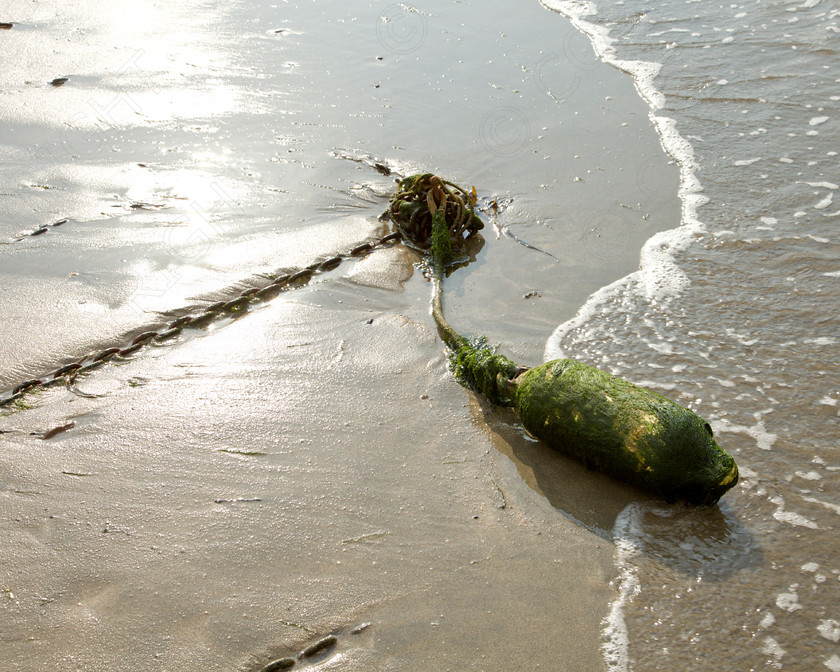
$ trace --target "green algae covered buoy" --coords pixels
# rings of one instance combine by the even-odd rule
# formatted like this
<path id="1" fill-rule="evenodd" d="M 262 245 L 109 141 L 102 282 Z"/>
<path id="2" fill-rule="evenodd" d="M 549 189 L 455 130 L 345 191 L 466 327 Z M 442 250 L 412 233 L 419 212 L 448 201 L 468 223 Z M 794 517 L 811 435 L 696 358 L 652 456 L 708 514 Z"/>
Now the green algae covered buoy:
<path id="1" fill-rule="evenodd" d="M 738 468 L 732 456 L 718 446 L 708 423 L 688 409 L 658 394 L 586 364 L 570 359 L 559 359 L 528 370 L 514 379 L 514 405 L 524 426 L 530 432 L 550 445 L 594 468 L 671 501 L 682 500 L 695 504 L 713 504 L 738 481 Z"/>
<path id="2" fill-rule="evenodd" d="M 485 395 L 494 404 L 514 407 L 526 430 L 553 448 L 578 460 L 590 467 L 670 501 L 683 501 L 698 505 L 711 505 L 738 482 L 738 469 L 733 457 L 715 443 L 710 425 L 690 410 L 658 394 L 571 358 L 554 360 L 532 368 L 521 367 L 487 347 L 481 339 L 469 341 L 455 331 L 442 314 L 442 283 L 445 266 L 451 261 L 454 248 L 479 229 L 460 226 L 457 222 L 472 221 L 475 198 L 458 186 L 429 174 L 405 179 L 400 184 L 401 191 L 392 200 L 391 216 L 405 236 L 407 228 L 399 220 L 401 211 L 406 212 L 403 183 L 411 189 L 410 201 L 416 204 L 409 215 L 416 221 L 431 221 L 431 229 L 415 244 L 429 250 L 434 287 L 432 312 L 442 338 L 449 347 L 454 372 L 462 384 Z M 453 207 L 450 193 L 454 191 L 459 196 Z M 421 182 L 428 186 L 424 193 L 416 187 Z"/>

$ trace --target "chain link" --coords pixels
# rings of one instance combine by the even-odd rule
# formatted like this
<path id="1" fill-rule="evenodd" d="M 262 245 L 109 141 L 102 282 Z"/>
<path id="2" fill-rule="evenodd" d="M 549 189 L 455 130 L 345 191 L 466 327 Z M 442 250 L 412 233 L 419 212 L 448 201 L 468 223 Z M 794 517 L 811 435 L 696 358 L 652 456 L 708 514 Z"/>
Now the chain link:
<path id="1" fill-rule="evenodd" d="M 349 253 L 335 256 L 324 261 L 318 262 L 298 271 L 273 278 L 267 285 L 245 289 L 234 299 L 213 303 L 195 315 L 186 314 L 162 327 L 152 327 L 136 336 L 128 345 L 110 347 L 96 353 L 89 354 L 76 361 L 63 365 L 39 378 L 30 379 L 15 386 L 9 395 L 0 399 L 0 409 L 19 400 L 26 394 L 36 389 L 62 384 L 72 387 L 77 377 L 101 367 L 113 358 L 126 358 L 136 353 L 148 345 L 161 344 L 177 337 L 185 328 L 204 329 L 215 321 L 227 318 L 237 319 L 247 313 L 251 304 L 267 302 L 285 291 L 305 286 L 315 275 L 333 270 L 347 259 L 365 256 L 377 249 L 385 247 L 402 240 L 402 234 L 398 231 L 384 236 L 375 241 L 363 243 L 351 249 Z M 33 235 L 41 234 L 47 228 L 41 227 Z M 48 226 L 59 226 L 64 221 Z"/>
<path id="2" fill-rule="evenodd" d="M 55 228 L 67 223 L 69 219 L 62 219 L 49 224 L 44 224 L 29 233 L 15 239 L 10 242 L 20 242 L 26 239 L 25 238 L 38 236 L 48 232 L 49 228 Z"/>

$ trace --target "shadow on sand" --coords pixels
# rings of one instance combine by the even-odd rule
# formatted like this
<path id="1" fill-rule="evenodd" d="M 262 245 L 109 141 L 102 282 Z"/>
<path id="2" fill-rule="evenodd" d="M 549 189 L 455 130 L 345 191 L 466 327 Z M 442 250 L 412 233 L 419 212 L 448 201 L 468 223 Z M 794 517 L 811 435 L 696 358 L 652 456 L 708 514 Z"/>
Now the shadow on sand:
<path id="1" fill-rule="evenodd" d="M 717 505 L 701 508 L 655 500 L 645 493 L 586 467 L 528 435 L 512 410 L 495 406 L 480 396 L 473 395 L 470 406 L 475 421 L 486 426 L 495 448 L 510 459 L 527 485 L 543 496 L 563 515 L 606 539 L 615 539 L 619 534 L 616 523 L 630 505 L 637 505 L 639 519 L 633 529 L 631 542 L 652 561 L 684 575 L 712 580 L 721 580 L 741 570 L 762 565 L 763 550 L 748 529 L 737 520 L 724 498 Z"/>

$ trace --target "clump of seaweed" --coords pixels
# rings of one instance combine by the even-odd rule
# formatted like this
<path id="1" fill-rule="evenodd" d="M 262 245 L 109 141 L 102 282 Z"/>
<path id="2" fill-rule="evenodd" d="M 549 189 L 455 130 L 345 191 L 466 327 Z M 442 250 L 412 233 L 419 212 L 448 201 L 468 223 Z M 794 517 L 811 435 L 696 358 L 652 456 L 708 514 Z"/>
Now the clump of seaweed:
<path id="1" fill-rule="evenodd" d="M 398 191 L 391 201 L 387 213 L 390 219 L 406 240 L 421 250 L 429 250 L 434 243 L 433 236 L 433 218 L 439 214 L 445 223 L 445 228 L 448 233 L 445 241 L 451 245 L 460 245 L 465 237 L 470 237 L 483 228 L 483 223 L 473 210 L 476 202 L 475 188 L 470 193 L 456 184 L 430 173 L 408 176 L 399 182 Z"/>

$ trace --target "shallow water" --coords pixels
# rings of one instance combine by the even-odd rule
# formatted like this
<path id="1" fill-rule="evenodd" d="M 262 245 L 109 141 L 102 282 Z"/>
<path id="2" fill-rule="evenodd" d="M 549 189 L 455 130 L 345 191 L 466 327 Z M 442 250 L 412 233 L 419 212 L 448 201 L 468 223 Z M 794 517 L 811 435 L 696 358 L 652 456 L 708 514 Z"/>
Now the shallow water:
<path id="1" fill-rule="evenodd" d="M 265 281 L 265 274 L 305 267 L 384 233 L 378 216 L 394 183 L 371 166 L 380 162 L 400 174 L 429 169 L 478 188 L 480 199 L 510 204 L 487 224 L 476 260 L 447 281 L 446 307 L 458 329 L 486 335 L 512 358 L 528 365 L 562 351 L 662 392 L 704 415 L 741 466 L 742 482 L 716 508 L 700 511 L 664 506 L 547 452 L 516 429 L 515 420 L 462 390 L 449 376 L 428 315 L 428 287 L 410 251 L 390 248 L 351 262 L 237 320 L 179 338 L 89 374 L 73 392 L 55 389 L 23 397 L 27 408 L 1 418 L 0 508 L 4 513 L 3 602 L 7 669 L 118 667 L 127 654 L 140 669 L 254 669 L 331 631 L 340 645 L 317 665 L 347 669 L 485 669 L 490 666 L 562 669 L 840 669 L 836 516 L 838 422 L 836 186 L 836 12 L 825 3 L 729 5 L 623 2 L 550 4 L 575 22 L 534 2 L 512 13 L 506 3 L 256 5 L 252 3 L 80 9 L 12 2 L 0 40 L 15 57 L 0 76 L 5 217 L 0 218 L 0 388 L 14 385 Z M 75 426 L 46 442 L 34 435 L 73 420 Z M 598 63 L 584 34 L 614 67 Z M 372 622 L 357 638 L 350 628 Z"/>
<path id="2" fill-rule="evenodd" d="M 597 3 L 597 13 L 582 17 L 578 7 L 558 2 L 558 9 L 575 12 L 608 59 L 655 63 L 661 68 L 652 85 L 641 83 L 658 116 L 675 120 L 675 124 L 664 140 L 683 169 L 684 223 L 681 231 L 654 237 L 643 254 L 644 270 L 594 297 L 574 321 L 561 325 L 547 346 L 547 357 L 566 351 L 672 395 L 709 419 L 720 441 L 738 459 L 743 481 L 721 504 L 722 519 L 709 536 L 703 516 L 635 506 L 626 510 L 616 531 L 621 581 L 634 589 L 616 603 L 613 617 L 627 632 L 611 631 L 611 669 L 839 669 L 840 567 L 837 563 L 839 400 L 838 348 L 840 344 L 837 223 L 838 153 L 840 149 L 837 37 L 840 13 L 831 3 L 735 3 L 724 6 L 685 2 L 640 3 Z M 651 287 L 650 279 L 665 266 L 680 291 Z"/>

